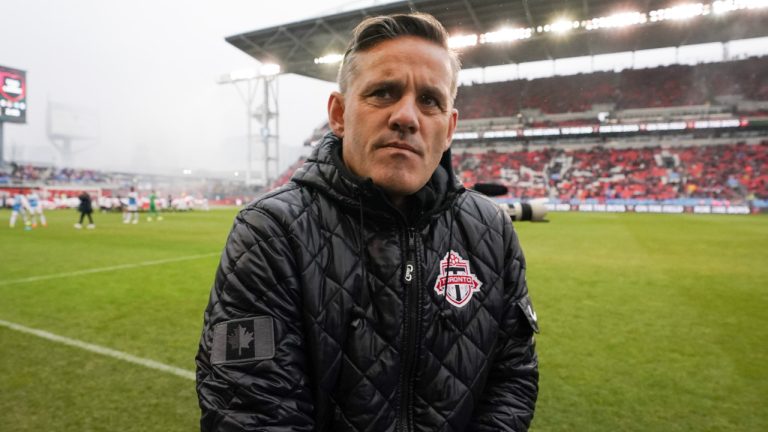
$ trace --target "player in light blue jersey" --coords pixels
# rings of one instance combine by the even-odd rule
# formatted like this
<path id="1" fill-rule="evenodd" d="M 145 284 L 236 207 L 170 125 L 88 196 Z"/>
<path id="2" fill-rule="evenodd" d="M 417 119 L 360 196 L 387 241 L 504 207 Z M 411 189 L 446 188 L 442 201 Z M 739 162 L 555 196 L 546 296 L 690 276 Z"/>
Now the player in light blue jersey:
<path id="1" fill-rule="evenodd" d="M 24 225 L 24 230 L 31 230 L 31 224 L 28 215 L 32 212 L 27 199 L 24 195 L 20 193 L 15 193 L 12 204 L 12 211 L 9 223 L 10 228 L 14 228 L 17 219 L 19 214 L 21 214 Z"/>
<path id="2" fill-rule="evenodd" d="M 45 216 L 43 212 L 43 208 L 42 203 L 36 191 L 31 191 L 27 196 L 28 204 L 29 202 L 31 224 L 33 228 L 37 227 L 38 220 L 43 227 L 47 227 L 47 222 Z"/>
<path id="3" fill-rule="evenodd" d="M 137 224 L 139 220 L 138 210 L 139 200 L 138 194 L 132 186 L 128 195 L 127 201 L 126 212 L 124 213 L 123 222 L 127 224 L 130 223 Z"/>

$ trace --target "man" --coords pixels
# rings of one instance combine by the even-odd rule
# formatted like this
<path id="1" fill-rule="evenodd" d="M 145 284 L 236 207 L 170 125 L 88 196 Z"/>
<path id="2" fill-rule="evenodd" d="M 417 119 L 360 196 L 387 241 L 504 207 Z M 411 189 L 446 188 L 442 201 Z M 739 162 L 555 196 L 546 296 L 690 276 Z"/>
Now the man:
<path id="1" fill-rule="evenodd" d="M 127 198 L 127 205 L 125 208 L 123 216 L 123 223 L 127 224 L 131 223 L 133 224 L 137 224 L 139 220 L 138 210 L 139 200 L 138 194 L 133 186 L 131 186 Z"/>
<path id="2" fill-rule="evenodd" d="M 21 215 L 25 230 L 31 230 L 31 221 L 28 215 L 33 212 L 25 195 L 20 192 L 16 192 L 12 202 L 12 210 L 9 222 L 9 227 L 14 228 L 18 216 Z"/>
<path id="3" fill-rule="evenodd" d="M 162 216 L 160 216 L 157 210 L 157 206 L 156 202 L 157 198 L 155 191 L 153 189 L 149 197 L 149 213 L 147 219 L 150 223 L 155 217 L 159 221 L 163 220 Z"/>
<path id="4" fill-rule="evenodd" d="M 47 227 L 47 221 L 43 212 L 43 208 L 42 203 L 38 194 L 36 191 L 32 190 L 27 196 L 30 208 L 32 227 L 35 228 L 37 227 L 37 221 L 39 217 L 40 222 L 43 227 Z"/>
<path id="5" fill-rule="evenodd" d="M 331 129 L 290 183 L 256 200 L 240 212 L 228 240 L 211 293 L 197 359 L 197 387 L 204 431 L 525 431 L 532 419 L 537 392 L 538 370 L 532 335 L 537 326 L 525 283 L 525 262 L 509 218 L 493 202 L 475 192 L 464 190 L 452 173 L 449 148 L 458 113 L 453 107 L 459 62 L 447 46 L 447 33 L 430 15 L 410 14 L 366 19 L 356 28 L 339 75 L 340 91 L 329 96 L 328 109 Z"/>
<path id="6" fill-rule="evenodd" d="M 80 213 L 79 221 L 73 226 L 77 229 L 81 229 L 85 217 L 87 217 L 89 222 L 86 229 L 95 229 L 95 225 L 93 221 L 92 215 L 93 211 L 92 204 L 92 200 L 90 196 L 86 191 L 82 191 L 78 197 L 79 201 L 78 210 Z"/>

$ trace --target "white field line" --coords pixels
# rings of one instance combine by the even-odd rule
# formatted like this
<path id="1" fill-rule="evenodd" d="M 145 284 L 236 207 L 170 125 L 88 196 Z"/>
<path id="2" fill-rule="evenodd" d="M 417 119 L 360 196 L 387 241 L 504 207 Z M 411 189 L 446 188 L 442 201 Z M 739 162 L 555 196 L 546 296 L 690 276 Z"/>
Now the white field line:
<path id="1" fill-rule="evenodd" d="M 195 380 L 195 373 L 191 371 L 168 365 L 149 359 L 139 357 L 126 353 L 101 346 L 58 335 L 45 331 L 31 328 L 3 320 L 0 320 L 0 325 L 20 332 L 37 336 L 52 341 L 71 346 L 120 360 L 139 365 L 152 369 L 168 373 L 191 380 Z"/>
<path id="2" fill-rule="evenodd" d="M 182 261 L 191 260 L 219 255 L 221 253 L 209 253 L 205 254 L 194 255 L 142 262 L 104 267 L 68 272 L 46 275 L 36 276 L 18 279 L 4 281 L 0 281 L 0 286 L 33 282 L 61 278 L 104 272 L 150 266 Z"/>

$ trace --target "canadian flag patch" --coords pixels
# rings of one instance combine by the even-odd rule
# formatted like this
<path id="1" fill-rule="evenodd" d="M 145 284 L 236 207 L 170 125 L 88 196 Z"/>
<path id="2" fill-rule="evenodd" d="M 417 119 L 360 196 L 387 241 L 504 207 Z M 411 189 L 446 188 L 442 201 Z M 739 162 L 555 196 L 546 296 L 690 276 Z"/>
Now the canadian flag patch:
<path id="1" fill-rule="evenodd" d="M 468 260 L 463 259 L 459 254 L 454 251 L 450 250 L 440 262 L 440 273 L 435 283 L 434 290 L 439 295 L 445 295 L 448 302 L 456 307 L 464 307 L 470 300 L 474 292 L 479 291 L 483 283 L 472 273 L 471 273 Z"/>

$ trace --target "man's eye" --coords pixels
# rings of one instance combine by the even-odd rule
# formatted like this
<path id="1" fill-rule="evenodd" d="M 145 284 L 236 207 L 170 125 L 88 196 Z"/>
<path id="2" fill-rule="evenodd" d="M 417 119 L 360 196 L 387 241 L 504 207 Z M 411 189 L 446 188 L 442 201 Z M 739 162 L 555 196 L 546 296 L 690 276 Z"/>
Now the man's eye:
<path id="1" fill-rule="evenodd" d="M 389 90 L 391 89 L 383 88 L 382 89 L 378 89 L 373 91 L 371 94 L 372 97 L 379 98 L 388 99 L 392 97 L 392 92 Z"/>
<path id="2" fill-rule="evenodd" d="M 431 96 L 427 95 L 424 95 L 420 97 L 421 101 L 422 104 L 429 107 L 439 107 L 440 105 L 437 99 Z"/>

